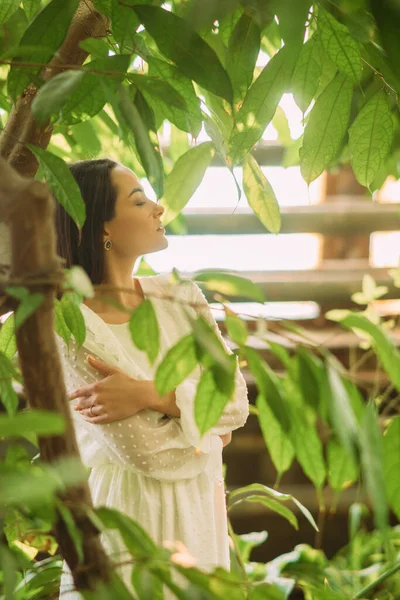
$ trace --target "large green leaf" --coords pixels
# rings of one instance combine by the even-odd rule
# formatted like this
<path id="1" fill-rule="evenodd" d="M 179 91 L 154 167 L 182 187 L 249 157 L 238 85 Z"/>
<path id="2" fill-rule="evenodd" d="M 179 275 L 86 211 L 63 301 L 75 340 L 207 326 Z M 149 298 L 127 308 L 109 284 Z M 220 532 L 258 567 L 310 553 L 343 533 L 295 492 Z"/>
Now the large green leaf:
<path id="1" fill-rule="evenodd" d="M 291 415 L 292 425 L 290 434 L 292 442 L 295 448 L 296 454 L 296 458 L 301 466 L 305 474 L 313 483 L 317 489 L 321 489 L 325 481 L 326 475 L 326 470 L 324 460 L 322 444 L 315 427 L 309 425 L 304 421 L 303 416 L 292 410 Z"/>
<path id="2" fill-rule="evenodd" d="M 248 600 L 287 600 L 287 594 L 277 585 L 270 583 L 256 583 L 252 588 L 249 595 Z"/>
<path id="3" fill-rule="evenodd" d="M 11 314 L 2 324 L 0 331 L 0 350 L 8 359 L 12 359 L 17 351 L 17 347 L 15 333 L 15 325 L 14 314 Z"/>
<path id="4" fill-rule="evenodd" d="M 42 0 L 23 0 L 23 8 L 26 15 L 29 21 L 31 21 L 38 13 L 41 9 L 42 5 Z"/>
<path id="5" fill-rule="evenodd" d="M 296 517 L 292 511 L 288 508 L 276 500 L 266 497 L 268 496 L 254 494 L 244 497 L 233 504 L 236 505 L 244 501 L 262 504 L 272 511 L 275 512 L 283 517 L 297 530 L 298 528 L 298 521 Z"/>
<path id="6" fill-rule="evenodd" d="M 158 197 L 162 196 L 164 185 L 164 177 L 162 161 L 159 149 L 158 139 L 156 133 L 152 132 L 147 129 L 144 121 L 135 104 L 133 104 L 125 88 L 121 86 L 119 92 L 119 108 L 126 123 L 132 131 L 141 162 L 149 180 Z"/>
<path id="7" fill-rule="evenodd" d="M 229 494 L 228 504 L 229 508 L 235 504 L 255 495 L 260 496 L 268 497 L 280 502 L 293 501 L 313 527 L 314 529 L 319 530 L 309 510 L 290 494 L 285 494 L 262 484 L 255 483 L 241 488 L 236 489 Z"/>
<path id="8" fill-rule="evenodd" d="M 12 386 L 12 377 L 15 371 L 10 359 L 5 356 L 1 351 L 0 354 L 0 399 L 7 412 L 10 416 L 14 415 L 18 406 L 18 397 Z"/>
<path id="9" fill-rule="evenodd" d="M 321 388 L 323 371 L 323 366 L 320 360 L 315 357 L 312 353 L 303 347 L 298 347 L 296 354 L 298 366 L 298 380 L 299 386 L 303 399 L 305 405 L 309 405 L 315 413 L 318 411 L 322 392 Z"/>
<path id="10" fill-rule="evenodd" d="M 287 47 L 292 51 L 298 51 L 303 42 L 305 33 L 305 27 L 311 3 L 311 0 L 297 0 L 294 2 L 291 0 L 274 0 L 272 4 L 274 11 L 278 18 L 279 22 L 279 28 L 282 39 Z"/>
<path id="11" fill-rule="evenodd" d="M 20 0 L 3 0 L 0 4 L 0 26 L 7 22 L 10 17 L 16 12 L 20 4 Z"/>
<path id="12" fill-rule="evenodd" d="M 60 118 L 62 123 L 70 125 L 78 123 L 96 115 L 100 112 L 107 100 L 107 97 L 104 91 L 104 81 L 106 81 L 108 88 L 116 89 L 118 82 L 123 80 L 130 63 L 130 56 L 126 55 L 116 55 L 103 58 L 97 58 L 85 64 L 85 72 L 79 85 L 66 100 L 60 112 Z"/>
<path id="13" fill-rule="evenodd" d="M 215 425 L 221 416 L 226 405 L 229 400 L 229 396 L 222 393 L 217 386 L 213 375 L 210 370 L 206 370 L 202 374 L 198 385 L 196 391 L 194 411 L 195 416 L 195 420 L 201 435 L 205 433 Z"/>
<path id="14" fill-rule="evenodd" d="M 84 202 L 78 185 L 71 173 L 67 165 L 62 159 L 48 151 L 29 144 L 28 147 L 38 160 L 47 182 L 57 201 L 60 203 L 75 222 L 78 228 L 82 228 L 85 222 L 86 216 L 86 207 Z"/>
<path id="15" fill-rule="evenodd" d="M 214 145 L 210 142 L 205 142 L 189 150 L 178 159 L 173 168 L 166 179 L 164 194 L 161 203 L 166 209 L 163 216 L 163 224 L 166 225 L 174 219 L 183 209 L 203 179 L 205 172 L 211 161 L 214 151 Z"/>
<path id="16" fill-rule="evenodd" d="M 159 328 L 156 314 L 153 305 L 150 300 L 143 300 L 134 311 L 131 316 L 129 324 L 130 331 L 133 342 L 140 350 L 145 351 L 151 364 L 153 364 L 158 355 L 159 349 Z"/>
<path id="17" fill-rule="evenodd" d="M 261 33 L 259 27 L 248 14 L 243 13 L 236 25 L 229 40 L 228 50 L 226 56 L 226 68 L 231 80 L 233 86 L 234 96 L 235 100 L 241 100 L 245 95 L 252 82 L 254 70 L 260 47 L 260 39 Z"/>
<path id="18" fill-rule="evenodd" d="M 307 110 L 318 89 L 320 77 L 323 69 L 322 54 L 322 50 L 320 42 L 317 35 L 313 35 L 302 47 L 294 70 L 290 85 L 295 101 L 303 113 Z"/>
<path id="19" fill-rule="evenodd" d="M 262 394 L 258 394 L 256 402 L 256 406 L 258 410 L 258 419 L 264 440 L 272 461 L 277 471 L 279 479 L 290 467 L 295 457 L 295 452 L 288 433 L 286 433 L 276 418 L 264 396 Z"/>
<path id="20" fill-rule="evenodd" d="M 193 335 L 190 334 L 183 337 L 179 342 L 169 349 L 164 358 L 157 368 L 155 379 L 156 389 L 161 396 L 166 394 L 178 386 L 193 371 L 197 364 L 196 346 L 194 340 Z"/>
<path id="21" fill-rule="evenodd" d="M 399 520 L 400 518 L 400 432 L 400 416 L 396 416 L 392 420 L 384 436 L 384 473 L 387 494 L 391 507 Z"/>
<path id="22" fill-rule="evenodd" d="M 125 6 L 117 0 L 111 0 L 111 14 L 113 35 L 117 43 L 118 43 L 120 52 L 131 52 L 135 49 L 134 37 L 136 30 L 139 25 L 139 20 L 132 8 Z"/>
<path id="23" fill-rule="evenodd" d="M 65 430 L 65 422 L 63 416 L 54 412 L 38 410 L 30 410 L 28 411 L 19 413 L 11 417 L 0 415 L 0 437 L 5 437 L 20 436 L 33 433 L 42 436 L 48 436 L 60 434 Z"/>
<path id="24" fill-rule="evenodd" d="M 61 300 L 61 306 L 66 325 L 69 329 L 74 337 L 79 349 L 83 344 L 86 337 L 86 326 L 84 318 L 79 307 L 74 300 L 70 299 L 68 294 L 64 294 Z"/>
<path id="25" fill-rule="evenodd" d="M 170 83 L 159 78 L 141 74 L 129 74 L 128 79 L 138 87 L 143 93 L 147 93 L 161 99 L 166 104 L 182 110 L 186 110 L 186 104 L 185 100 L 177 90 L 169 84 Z"/>
<path id="26" fill-rule="evenodd" d="M 164 116 L 182 130 L 187 131 L 187 129 L 182 127 L 183 123 L 187 126 L 186 120 L 188 121 L 189 131 L 196 138 L 201 128 L 202 117 L 200 107 L 200 101 L 196 94 L 191 80 L 186 77 L 174 66 L 164 61 L 151 57 L 144 57 L 149 64 L 149 76 L 157 76 L 168 82 L 184 99 L 186 104 L 186 119 L 182 119 L 181 111 L 170 106 Z M 167 108 L 164 102 L 163 109 Z"/>
<path id="27" fill-rule="evenodd" d="M 281 97 L 288 85 L 290 70 L 286 61 L 287 53 L 284 47 L 269 62 L 250 88 L 239 111 L 236 116 L 236 124 L 229 141 L 229 154 L 232 166 L 240 163 L 262 135 L 267 126 L 273 117 Z"/>
<path id="28" fill-rule="evenodd" d="M 43 124 L 53 113 L 58 113 L 63 106 L 67 98 L 80 86 L 84 73 L 76 70 L 68 70 L 57 75 L 43 86 L 39 91 L 32 104 L 32 112 L 36 120 L 39 124 Z"/>
<path id="29" fill-rule="evenodd" d="M 338 73 L 318 99 L 311 112 L 308 124 L 305 129 L 303 145 L 300 150 L 301 172 L 305 180 L 310 183 L 316 179 L 332 161 L 339 149 L 344 136 L 346 132 L 349 119 L 353 88 L 352 82 L 346 77 Z"/>
<path id="30" fill-rule="evenodd" d="M 136 557 L 152 557 L 158 550 L 156 545 L 146 532 L 137 522 L 118 511 L 110 508 L 102 507 L 97 509 L 95 512 L 107 529 L 118 529 L 128 550 Z"/>
<path id="31" fill-rule="evenodd" d="M 206 289 L 220 293 L 229 297 L 241 297 L 263 303 L 265 302 L 265 297 L 259 286 L 250 280 L 237 275 L 216 270 L 208 270 L 197 271 L 193 274 L 193 278 L 197 281 L 203 284 Z"/>
<path id="32" fill-rule="evenodd" d="M 382 90 L 376 93 L 363 107 L 349 130 L 349 144 L 352 155 L 352 167 L 358 181 L 364 186 L 368 186 L 372 183 L 385 160 L 391 148 L 394 130 L 391 108 L 386 93 Z"/>
<path id="33" fill-rule="evenodd" d="M 264 226 L 273 233 L 279 233 L 281 226 L 281 216 L 278 202 L 273 189 L 257 162 L 251 154 L 248 154 L 243 163 L 243 186 L 249 205 Z"/>
<path id="34" fill-rule="evenodd" d="M 326 381 L 327 385 L 325 391 L 327 397 L 331 423 L 332 423 L 338 437 L 349 456 L 349 460 L 357 460 L 357 448 L 358 428 L 357 423 L 347 391 L 339 374 L 332 364 L 327 365 Z"/>
<path id="35" fill-rule="evenodd" d="M 245 347 L 245 354 L 249 367 L 256 380 L 259 392 L 265 400 L 282 428 L 285 432 L 289 432 L 291 425 L 291 416 L 280 386 L 279 379 L 266 363 L 262 360 L 256 350 L 249 347 Z"/>
<path id="36" fill-rule="evenodd" d="M 370 335 L 373 341 L 375 350 L 381 362 L 383 367 L 389 376 L 396 389 L 400 392 L 400 353 L 389 338 L 384 330 L 379 326 L 374 324 L 364 315 L 356 313 L 350 313 L 342 318 L 338 319 L 345 328 L 351 329 L 360 330 Z"/>
<path id="37" fill-rule="evenodd" d="M 60 515 L 64 523 L 64 525 L 75 547 L 78 557 L 78 563 L 82 564 L 84 560 L 83 543 L 83 533 L 81 529 L 77 524 L 72 513 L 68 506 L 64 505 L 61 501 L 57 501 L 57 508 Z"/>
<path id="38" fill-rule="evenodd" d="M 73 16 L 79 4 L 79 0 L 70 0 L 66 2 L 63 0 L 51 0 L 36 17 L 26 30 L 20 41 L 20 46 L 41 46 L 44 39 L 46 47 L 35 58 L 35 62 L 40 63 L 47 63 L 59 48 L 64 40 L 66 34 Z M 41 69 L 40 67 L 21 68 L 16 65 L 11 68 L 8 78 L 8 93 L 15 100 L 23 91 L 27 86 L 39 73 Z"/>
<path id="39" fill-rule="evenodd" d="M 366 408 L 360 425 L 359 434 L 359 439 L 361 454 L 361 461 L 364 479 L 367 492 L 372 502 L 374 513 L 375 525 L 384 533 L 388 525 L 388 510 L 384 471 L 383 446 L 383 441 L 379 426 L 377 412 L 374 405 L 371 401 Z"/>
<path id="40" fill-rule="evenodd" d="M 340 23 L 327 11 L 320 9 L 318 13 L 318 34 L 323 46 L 331 59 L 343 74 L 351 79 L 356 83 L 361 79 L 362 67 L 360 48 L 359 44 L 354 40 L 346 26 Z"/>
<path id="41" fill-rule="evenodd" d="M 211 48 L 195 31 L 185 20 L 170 12 L 157 7 L 136 5 L 134 9 L 141 22 L 149 33 L 155 40 L 160 51 L 177 65 L 183 74 L 217 95 L 222 97 L 231 102 L 233 98 L 232 86 L 228 76 L 217 56 Z"/>
<path id="42" fill-rule="evenodd" d="M 329 439 L 327 446 L 328 480 L 330 487 L 336 492 L 340 492 L 354 483 L 358 477 L 358 469 L 356 463 L 351 458 L 345 448 L 334 439 Z"/>
<path id="43" fill-rule="evenodd" d="M 61 301 L 55 299 L 54 310 L 54 328 L 56 333 L 64 340 L 67 345 L 72 335 L 66 323 L 62 308 Z"/>
<path id="44" fill-rule="evenodd" d="M 230 337 L 234 342 L 240 346 L 244 345 L 246 343 L 248 336 L 248 332 L 246 323 L 239 317 L 234 313 L 226 312 L 225 324 Z"/>

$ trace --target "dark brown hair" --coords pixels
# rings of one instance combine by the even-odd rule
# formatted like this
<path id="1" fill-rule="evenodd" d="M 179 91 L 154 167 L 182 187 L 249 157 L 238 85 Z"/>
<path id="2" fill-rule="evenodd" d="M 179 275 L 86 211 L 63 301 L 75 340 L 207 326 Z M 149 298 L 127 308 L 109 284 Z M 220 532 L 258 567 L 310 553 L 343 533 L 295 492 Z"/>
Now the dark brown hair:
<path id="1" fill-rule="evenodd" d="M 82 229 L 81 238 L 79 243 L 79 234 L 77 226 L 59 202 L 56 203 L 55 223 L 57 238 L 57 253 L 65 260 L 64 265 L 66 269 L 74 265 L 79 265 L 85 270 L 94 285 L 102 283 L 104 276 L 104 264 L 103 235 L 104 223 L 111 220 L 115 215 L 115 210 L 117 191 L 111 180 L 111 171 L 119 164 L 109 159 L 95 159 L 76 162 L 69 165 L 70 171 L 77 182 L 86 206 L 86 220 Z"/>

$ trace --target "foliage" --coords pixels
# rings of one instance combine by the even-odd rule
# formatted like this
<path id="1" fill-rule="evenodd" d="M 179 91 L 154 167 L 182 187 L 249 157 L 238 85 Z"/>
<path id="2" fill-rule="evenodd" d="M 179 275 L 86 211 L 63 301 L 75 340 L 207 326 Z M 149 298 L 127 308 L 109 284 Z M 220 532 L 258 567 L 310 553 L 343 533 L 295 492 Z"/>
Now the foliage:
<path id="1" fill-rule="evenodd" d="M 391 172 L 397 175 L 398 161 L 385 160 L 398 152 L 398 36 L 393 34 L 400 19 L 395 3 L 339 0 L 335 3 L 298 1 L 295 11 L 290 0 L 171 1 L 167 6 L 155 1 L 95 0 L 95 7 L 111 21 L 107 40 L 88 39 L 81 45 L 90 54 L 82 69 L 69 66 L 48 82 L 39 74 L 63 41 L 77 3 L 51 0 L 4 1 L 0 8 L 0 115 L 4 125 L 15 100 L 30 82 L 40 88 L 32 108 L 37 121 L 50 123 L 55 132 L 48 150 L 30 146 L 50 187 L 80 229 L 85 221 L 85 207 L 64 159 L 109 154 L 148 178 L 166 210 L 167 222 L 177 218 L 201 182 L 216 153 L 232 174 L 234 165 L 243 167 L 243 189 L 255 214 L 269 231 L 278 233 L 281 221 L 274 191 L 251 153 L 271 121 L 279 119 L 279 103 L 283 94 L 290 91 L 304 114 L 305 131 L 298 145 L 302 175 L 309 183 L 348 153 L 357 179 L 372 190 Z M 395 575 L 400 553 L 399 530 L 388 526 L 390 509 L 399 517 L 399 417 L 387 418 L 381 396 L 371 394 L 365 405 L 348 373 L 328 354 L 303 344 L 292 354 L 275 347 L 285 364 L 285 377 L 280 379 L 250 345 L 245 324 L 226 307 L 228 331 L 240 361 L 246 361 L 258 387 L 257 412 L 266 448 L 277 470 L 277 483 L 296 458 L 321 500 L 323 487 L 330 486 L 337 496 L 350 485 L 366 486 L 377 530 L 369 534 L 353 525 L 357 507 L 352 508 L 353 527 L 349 545 L 330 561 L 320 552 L 304 545 L 264 566 L 249 562 L 250 552 L 265 536 L 235 536 L 232 573 L 218 569 L 208 576 L 193 568 L 183 568 L 173 552 L 156 546 L 138 524 L 112 510 L 101 508 L 89 515 L 100 529 L 118 529 L 135 560 L 131 580 L 140 598 L 159 598 L 163 584 L 180 598 L 287 599 L 295 583 L 303 587 L 307 600 L 359 597 L 361 590 L 381 600 L 399 598 L 400 590 Z M 53 414 L 19 413 L 15 384 L 22 381 L 16 359 L 15 331 L 41 303 L 40 295 L 30 294 L 22 287 L 7 290 L 20 305 L 0 328 L 0 393 L 5 413 L 0 420 L 0 437 L 7 442 L 7 451 L 0 465 L 0 516 L 5 534 L 0 543 L 2 597 L 29 600 L 55 596 L 61 565 L 50 530 L 59 514 L 81 553 L 81 535 L 67 507 L 60 503 L 57 493 L 87 477 L 80 465 L 62 464 L 46 466 L 25 449 L 24 439 L 37 451 L 37 436 L 59 435 L 64 425 Z M 196 419 L 202 434 L 215 424 L 232 393 L 236 357 L 226 353 L 213 329 L 200 317 L 192 320 L 192 331 L 167 353 L 157 370 L 156 383 L 159 393 L 168 393 L 199 365 L 203 372 L 196 394 Z M 369 343 L 395 389 L 399 390 L 399 356 L 382 322 L 372 313 L 368 297 L 366 311 L 332 316 L 360 335 L 360 343 Z M 79 307 L 82 298 L 94 292 L 80 270 L 70 270 L 62 299 L 55 303 L 54 329 L 67 343 L 73 336 L 79 346 L 85 344 L 85 323 Z M 230 507 L 245 501 L 263 504 L 296 527 L 298 510 L 316 527 L 313 515 L 295 498 L 258 484 L 231 493 Z M 131 314 L 132 342 L 154 362 L 159 354 L 159 325 L 150 299 Z M 194 275 L 200 285 L 219 294 L 264 302 L 264 296 L 255 284 L 229 273 L 203 271 Z M 103 598 L 130 598 L 116 580 Z M 159 142 L 167 121 L 172 131 L 168 150 Z M 187 585 L 176 584 L 171 574 L 179 571 Z M 318 433 L 322 426 L 326 433 L 324 446 Z"/>

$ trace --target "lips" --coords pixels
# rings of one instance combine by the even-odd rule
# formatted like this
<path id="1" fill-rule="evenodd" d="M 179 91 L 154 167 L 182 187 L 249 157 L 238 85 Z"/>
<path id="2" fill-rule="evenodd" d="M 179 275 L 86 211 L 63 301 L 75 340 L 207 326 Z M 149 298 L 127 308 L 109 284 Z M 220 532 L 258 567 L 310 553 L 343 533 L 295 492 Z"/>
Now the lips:
<path id="1" fill-rule="evenodd" d="M 159 232 L 164 231 L 164 228 L 161 224 L 157 229 L 156 231 L 161 231 Z"/>

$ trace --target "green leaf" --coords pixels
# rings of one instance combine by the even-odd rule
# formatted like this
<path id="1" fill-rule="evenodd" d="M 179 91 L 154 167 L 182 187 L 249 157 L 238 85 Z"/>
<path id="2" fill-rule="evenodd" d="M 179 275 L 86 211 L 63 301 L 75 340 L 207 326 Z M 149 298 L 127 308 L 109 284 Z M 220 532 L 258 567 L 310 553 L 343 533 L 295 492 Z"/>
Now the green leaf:
<path id="1" fill-rule="evenodd" d="M 318 34 L 322 44 L 330 58 L 344 75 L 351 79 L 357 84 L 360 80 L 362 72 L 362 66 L 360 48 L 359 44 L 354 40 L 346 26 L 340 23 L 327 11 L 320 9 L 318 15 Z"/>
<path id="2" fill-rule="evenodd" d="M 236 114 L 236 124 L 229 141 L 229 154 L 232 166 L 239 164 L 260 138 L 273 117 L 279 102 L 289 82 L 290 69 L 286 60 L 287 54 L 284 47 L 270 60 L 248 91 L 241 108 Z"/>
<path id="3" fill-rule="evenodd" d="M 361 461 L 366 489 L 373 505 L 375 525 L 383 534 L 386 530 L 388 525 L 388 511 L 384 472 L 383 447 L 383 441 L 379 426 L 377 414 L 374 404 L 371 401 L 367 406 L 360 425 L 359 434 L 359 439 L 361 454 Z"/>
<path id="4" fill-rule="evenodd" d="M 82 346 L 86 337 L 86 326 L 84 318 L 78 305 L 74 301 L 70 299 L 68 294 L 64 294 L 61 301 L 62 312 L 67 326 L 74 337 L 78 348 Z"/>
<path id="5" fill-rule="evenodd" d="M 340 147 L 343 138 L 346 132 L 350 114 L 353 86 L 349 79 L 339 73 L 320 95 L 311 112 L 308 123 L 305 129 L 303 145 L 300 150 L 301 172 L 307 183 L 311 183 L 319 176 L 335 157 Z"/>
<path id="6" fill-rule="evenodd" d="M 73 137 L 82 150 L 90 156 L 95 157 L 101 153 L 102 149 L 102 145 L 97 135 L 97 132 L 91 120 L 89 120 L 73 125 L 70 129 Z"/>
<path id="7" fill-rule="evenodd" d="M 156 314 L 153 306 L 150 300 L 143 300 L 131 315 L 129 327 L 133 343 L 141 350 L 146 352 L 150 363 L 153 364 L 159 353 L 159 328 Z"/>
<path id="8" fill-rule="evenodd" d="M 268 583 L 256 583 L 250 592 L 249 600 L 286 600 L 287 596 L 284 591 L 275 585 Z"/>
<path id="9" fill-rule="evenodd" d="M 197 355 L 202 364 L 207 367 L 212 369 L 217 387 L 230 398 L 234 390 L 234 374 L 236 367 L 236 357 L 232 354 L 227 354 L 224 346 L 216 332 L 207 320 L 200 316 L 197 320 L 192 320 L 192 330 L 196 345 Z"/>
<path id="10" fill-rule="evenodd" d="M 198 363 L 197 358 L 195 342 L 192 333 L 183 337 L 179 342 L 169 349 L 164 358 L 158 367 L 156 372 L 155 381 L 156 389 L 161 396 L 166 394 L 177 387 L 194 369 Z"/>
<path id="11" fill-rule="evenodd" d="M 346 449 L 334 439 L 329 439 L 327 446 L 328 480 L 330 487 L 337 493 L 342 491 L 358 480 L 358 469 L 356 464 L 349 455 Z"/>
<path id="12" fill-rule="evenodd" d="M 78 185 L 71 173 L 67 165 L 62 159 L 48 151 L 32 145 L 28 143 L 28 147 L 38 160 L 48 184 L 56 199 L 64 208 L 74 221 L 79 229 L 83 227 L 86 217 L 86 207 L 84 202 Z"/>
<path id="13" fill-rule="evenodd" d="M 66 2 L 63 0 L 53 0 L 45 6 L 28 27 L 21 39 L 20 46 L 39 46 L 45 39 L 46 47 L 40 53 L 40 55 L 35 57 L 35 62 L 42 63 L 47 63 L 59 48 L 64 40 L 73 16 L 79 4 L 79 0 L 70 0 Z M 8 79 L 8 93 L 15 100 L 35 77 L 37 77 L 42 68 L 38 67 L 22 68 L 15 65 L 11 67 Z"/>
<path id="14" fill-rule="evenodd" d="M 322 383 L 323 367 L 321 362 L 310 352 L 303 347 L 299 347 L 296 353 L 298 364 L 298 382 L 304 403 L 312 408 L 314 412 L 317 412 L 319 407 L 321 394 L 322 392 L 320 387 Z"/>
<path id="15" fill-rule="evenodd" d="M 306 507 L 294 497 L 290 494 L 285 494 L 264 485 L 255 483 L 257 484 L 251 484 L 245 487 L 237 489 L 229 494 L 229 507 L 233 506 L 236 503 L 244 500 L 255 495 L 260 496 L 272 497 L 275 500 L 282 502 L 292 501 L 299 509 L 317 532 L 318 528 L 313 517 Z"/>
<path id="16" fill-rule="evenodd" d="M 290 429 L 290 418 L 286 401 L 282 393 L 279 379 L 266 363 L 262 360 L 256 350 L 246 346 L 245 353 L 249 368 L 255 377 L 259 392 L 263 397 L 282 428 L 287 433 Z"/>
<path id="17" fill-rule="evenodd" d="M 226 273 L 222 271 L 208 269 L 195 272 L 193 276 L 195 280 L 204 285 L 206 289 L 217 292 L 223 295 L 233 297 L 241 297 L 263 303 L 265 302 L 265 297 L 259 286 L 250 280 L 230 273 Z"/>
<path id="18" fill-rule="evenodd" d="M 186 77 L 174 66 L 164 61 L 151 57 L 146 56 L 145 59 L 149 66 L 149 76 L 157 76 L 168 82 L 184 99 L 186 104 L 186 120 L 182 121 L 180 112 L 170 107 L 165 113 L 165 117 L 177 126 L 187 132 L 186 128 L 180 126 L 188 120 L 189 125 L 189 131 L 195 138 L 199 133 L 201 128 L 202 118 L 200 107 L 200 101 L 195 92 L 192 81 Z M 164 102 L 163 109 L 165 110 L 166 106 Z"/>
<path id="19" fill-rule="evenodd" d="M 156 133 L 148 131 L 142 118 L 137 108 L 130 99 L 126 89 L 121 86 L 119 92 L 119 107 L 126 123 L 132 131 L 141 162 L 148 178 L 159 199 L 163 195 L 164 179 L 162 160 L 159 149 L 159 145 Z"/>
<path id="20" fill-rule="evenodd" d="M 229 396 L 222 394 L 216 385 L 212 372 L 207 370 L 202 373 L 196 392 L 194 409 L 195 421 L 202 436 L 205 433 L 210 429 L 218 422 L 229 399 Z"/>
<path id="21" fill-rule="evenodd" d="M 31 21 L 33 17 L 35 17 L 40 10 L 41 8 L 41 0 L 23 0 L 23 8 L 26 15 L 29 21 Z"/>
<path id="22" fill-rule="evenodd" d="M 9 358 L 8 358 L 0 351 L 0 400 L 6 409 L 7 413 L 11 416 L 15 414 L 18 406 L 18 397 L 12 386 L 12 378 L 15 372 L 14 368 Z"/>
<path id="23" fill-rule="evenodd" d="M 174 219 L 183 209 L 203 179 L 205 172 L 211 161 L 214 151 L 214 145 L 210 142 L 205 142 L 189 150 L 178 159 L 172 170 L 166 178 L 164 194 L 162 198 L 161 203 L 166 209 L 163 216 L 163 224 L 166 225 Z"/>
<path id="24" fill-rule="evenodd" d="M 6 288 L 6 293 L 20 300 L 19 305 L 15 313 L 15 328 L 18 329 L 37 309 L 43 301 L 44 297 L 42 293 L 35 293 L 31 294 L 27 288 L 16 286 L 10 286 Z"/>
<path id="25" fill-rule="evenodd" d="M 302 47 L 292 77 L 290 87 L 294 97 L 295 101 L 303 113 L 307 110 L 318 89 L 321 74 L 323 66 L 322 57 L 322 49 L 318 37 L 314 34 Z"/>
<path id="26" fill-rule="evenodd" d="M 81 48 L 96 58 L 105 59 L 108 57 L 109 48 L 109 44 L 101 39 L 97 38 L 87 38 L 79 43 L 80 48 Z"/>
<path id="27" fill-rule="evenodd" d="M 57 334 L 64 340 L 67 345 L 71 337 L 71 332 L 66 323 L 65 320 L 61 303 L 59 300 L 55 299 L 54 310 L 54 328 Z"/>
<path id="28" fill-rule="evenodd" d="M 48 120 L 53 113 L 58 113 L 62 108 L 66 100 L 80 85 L 84 74 L 82 71 L 72 70 L 65 71 L 57 75 L 45 84 L 39 91 L 32 104 L 32 111 L 37 123 L 42 124 Z"/>
<path id="29" fill-rule="evenodd" d="M 233 98 L 232 86 L 228 76 L 216 54 L 211 48 L 195 31 L 185 20 L 170 12 L 157 7 L 136 5 L 134 9 L 140 20 L 150 35 L 154 38 L 160 51 L 177 65 L 182 73 L 199 84 L 206 89 L 224 98 L 231 103 Z"/>
<path id="30" fill-rule="evenodd" d="M 61 516 L 71 540 L 72 540 L 78 555 L 78 564 L 82 565 L 84 561 L 83 542 L 83 533 L 76 523 L 72 514 L 69 508 L 62 503 L 61 501 L 57 501 L 57 509 Z"/>
<path id="31" fill-rule="evenodd" d="M 292 511 L 288 507 L 284 506 L 277 501 L 272 499 L 265 496 L 257 495 L 252 495 L 244 498 L 236 503 L 237 504 L 244 501 L 262 504 L 272 511 L 275 512 L 283 517 L 298 531 L 298 522 L 296 517 Z"/>
<path id="32" fill-rule="evenodd" d="M 253 79 L 253 74 L 260 48 L 260 41 L 261 33 L 259 27 L 248 14 L 243 13 L 236 25 L 230 38 L 226 58 L 226 68 L 233 86 L 234 96 L 237 100 L 241 100 L 245 95 Z"/>
<path id="33" fill-rule="evenodd" d="M 391 109 L 386 93 L 382 90 L 373 95 L 363 107 L 349 130 L 349 144 L 352 155 L 352 168 L 360 184 L 368 186 L 372 183 L 385 160 L 391 148 L 394 133 L 393 120 Z"/>
<path id="34" fill-rule="evenodd" d="M 139 21 L 134 11 L 130 8 L 119 3 L 118 0 L 111 0 L 112 4 L 111 10 L 112 28 L 113 35 L 119 46 L 120 53 L 127 52 L 133 52 L 135 48 L 134 37 L 136 30 L 139 25 Z"/>
<path id="35" fill-rule="evenodd" d="M 116 510 L 110 508 L 103 507 L 97 508 L 95 512 L 107 529 L 118 529 L 128 550 L 135 557 L 152 557 L 157 551 L 157 547 L 153 541 L 143 528 L 135 521 L 127 516 Z"/>
<path id="36" fill-rule="evenodd" d="M 133 567 L 132 574 L 132 583 L 138 596 L 142 600 L 164 600 L 163 587 L 162 581 L 148 569 L 144 568 L 141 564 Z"/>
<path id="37" fill-rule="evenodd" d="M 251 154 L 248 154 L 243 163 L 243 186 L 249 205 L 264 226 L 273 233 L 279 233 L 281 226 L 281 218 L 279 205 L 272 187 L 265 176 L 257 162 Z"/>
<path id="38" fill-rule="evenodd" d="M 400 480 L 399 476 L 400 470 L 400 416 L 396 416 L 391 421 L 383 439 L 384 449 L 384 474 L 387 494 L 390 505 L 399 520 L 400 518 Z"/>
<path id="39" fill-rule="evenodd" d="M 264 440 L 272 461 L 277 471 L 279 478 L 289 469 L 294 459 L 295 452 L 289 436 L 284 430 L 276 418 L 264 396 L 262 394 L 258 394 L 256 402 L 256 406 L 258 410 L 258 419 Z"/>
<path id="40" fill-rule="evenodd" d="M 328 401 L 328 405 L 330 414 L 330 418 L 338 438 L 349 455 L 349 460 L 357 460 L 357 450 L 358 428 L 357 423 L 347 391 L 339 374 L 332 364 L 328 363 L 327 367 L 326 380 L 327 385 L 325 390 Z"/>
<path id="41" fill-rule="evenodd" d="M 0 26 L 7 22 L 10 17 L 16 12 L 20 4 L 20 0 L 2 0 L 0 7 Z"/>
<path id="42" fill-rule="evenodd" d="M 81 80 L 79 85 L 67 99 L 61 110 L 60 118 L 62 123 L 72 125 L 80 122 L 94 116 L 99 113 L 107 101 L 107 97 L 104 90 L 104 82 L 106 82 L 108 89 L 116 90 L 119 82 L 123 80 L 130 63 L 130 56 L 124 55 L 116 55 L 103 58 L 97 58 L 85 64 L 85 70 L 84 75 Z M 99 72 L 105 72 L 104 76 Z"/>
<path id="43" fill-rule="evenodd" d="M 297 0 L 294 2 L 291 0 L 276 0 L 272 3 L 274 11 L 278 18 L 279 22 L 279 30 L 286 47 L 290 48 L 291 51 L 298 51 L 303 43 L 307 19 L 311 3 L 311 0 Z"/>
<path id="44" fill-rule="evenodd" d="M 371 336 L 375 350 L 386 372 L 389 376 L 396 389 L 400 392 L 400 353 L 389 338 L 384 330 L 379 326 L 372 323 L 368 318 L 361 314 L 355 313 L 350 313 L 340 319 L 341 324 L 346 328 L 351 329 L 358 329 L 365 332 Z"/>
<path id="45" fill-rule="evenodd" d="M 325 481 L 326 475 L 326 470 L 324 460 L 322 444 L 320 439 L 314 427 L 306 423 L 301 415 L 292 410 L 291 415 L 292 425 L 290 434 L 292 442 L 295 448 L 296 458 L 301 466 L 305 474 L 313 483 L 317 489 L 321 489 Z"/>
<path id="46" fill-rule="evenodd" d="M 57 435 L 63 433 L 65 429 L 65 422 L 63 416 L 55 412 L 39 410 L 30 410 L 22 412 L 10 417 L 4 415 L 0 415 L 0 437 L 5 437 L 20 436 L 32 433 L 42 436 L 48 436 Z"/>
<path id="47" fill-rule="evenodd" d="M 17 351 L 17 347 L 15 333 L 15 323 L 14 314 L 11 314 L 2 324 L 0 330 L 0 352 L 6 356 L 6 358 L 11 359 L 13 358 Z"/>
<path id="48" fill-rule="evenodd" d="M 240 346 L 244 345 L 247 341 L 248 335 L 247 327 L 244 321 L 239 317 L 232 313 L 226 315 L 225 323 L 228 333 L 230 337 L 234 342 Z"/>

